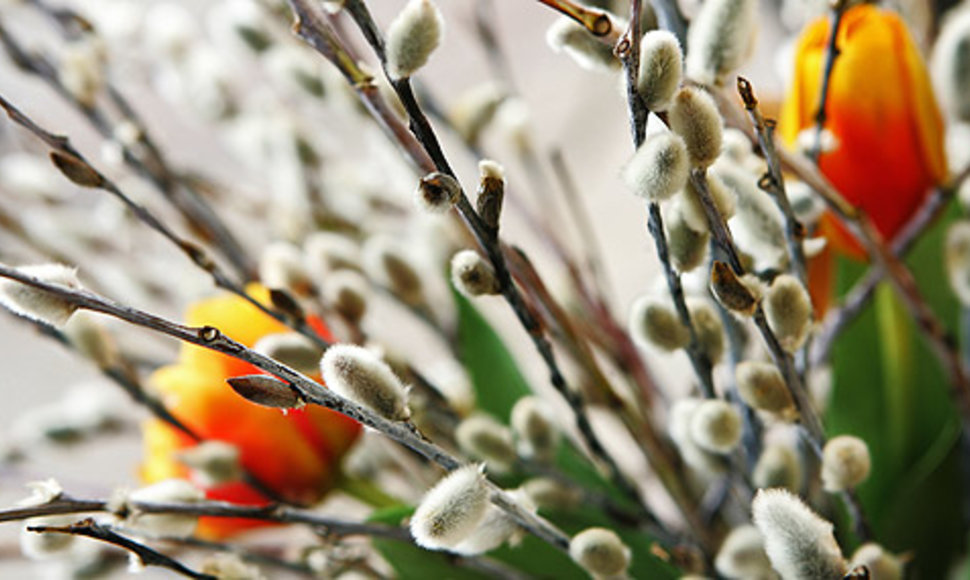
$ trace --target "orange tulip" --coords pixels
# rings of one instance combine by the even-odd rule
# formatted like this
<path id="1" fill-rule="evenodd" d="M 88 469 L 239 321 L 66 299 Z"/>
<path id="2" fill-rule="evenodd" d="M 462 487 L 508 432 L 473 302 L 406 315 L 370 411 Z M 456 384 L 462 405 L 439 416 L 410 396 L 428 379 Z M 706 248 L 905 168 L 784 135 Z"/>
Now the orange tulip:
<path id="1" fill-rule="evenodd" d="M 238 449 L 243 467 L 276 493 L 293 502 L 308 503 L 320 499 L 333 483 L 338 462 L 356 439 L 361 426 L 345 416 L 321 407 L 311 406 L 286 412 L 253 404 L 238 395 L 225 383 L 227 378 L 261 372 L 252 365 L 207 349 L 187 344 L 182 347 L 177 364 L 160 369 L 152 377 L 152 383 L 173 415 L 203 438 L 231 443 Z M 223 296 L 197 303 L 187 311 L 187 325 L 212 325 L 235 340 L 251 348 L 262 336 L 289 331 L 285 326 L 237 296 Z M 177 460 L 177 453 L 196 444 L 193 440 L 162 421 L 152 419 L 143 425 L 145 459 L 140 474 L 146 484 L 174 477 L 192 478 L 190 471 Z M 208 498 L 248 505 L 265 505 L 270 500 L 242 481 L 204 489 Z M 218 518 L 200 518 L 198 534 L 209 537 L 219 537 L 262 524 L 254 520 Z M 248 291 L 260 301 L 267 301 L 268 293 L 262 287 L 252 286 Z M 320 321 L 311 319 L 310 323 L 326 337 L 326 330 Z"/>
<path id="2" fill-rule="evenodd" d="M 844 12 L 835 43 L 839 51 L 832 70 L 828 90 L 825 129 L 835 138 L 834 149 L 822 152 L 819 158 L 819 168 L 848 201 L 865 211 L 886 240 L 891 240 L 920 206 L 932 186 L 942 181 L 946 173 L 946 162 L 943 148 L 943 124 L 923 60 L 904 23 L 898 15 L 870 4 L 859 4 Z M 831 23 L 826 17 L 808 25 L 797 45 L 793 82 L 783 106 L 779 123 L 780 136 L 791 146 L 802 131 L 814 128 Z M 831 250 L 860 259 L 864 256 L 858 243 L 831 214 L 823 216 L 819 231 L 828 237 Z M 809 267 L 815 288 L 828 294 L 831 275 L 831 255 L 824 255 Z M 812 294 L 819 304 L 819 291 Z"/>

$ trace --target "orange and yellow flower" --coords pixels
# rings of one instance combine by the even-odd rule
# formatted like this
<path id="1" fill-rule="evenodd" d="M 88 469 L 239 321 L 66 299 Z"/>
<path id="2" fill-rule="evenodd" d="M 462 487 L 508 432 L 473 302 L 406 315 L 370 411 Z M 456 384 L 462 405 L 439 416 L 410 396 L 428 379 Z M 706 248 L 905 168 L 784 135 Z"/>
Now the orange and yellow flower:
<path id="1" fill-rule="evenodd" d="M 943 144 L 943 123 L 924 62 L 902 19 L 896 14 L 869 4 L 859 4 L 844 12 L 835 43 L 839 51 L 832 70 L 828 91 L 825 128 L 835 139 L 835 149 L 822 153 L 819 159 L 820 169 L 848 201 L 866 212 L 887 241 L 893 238 L 921 204 L 930 188 L 945 179 L 946 165 Z M 809 25 L 798 41 L 793 82 L 783 107 L 779 123 L 780 134 L 789 145 L 793 145 L 799 133 L 814 126 L 819 103 L 822 72 L 831 26 L 828 19 L 823 18 Z M 821 224 L 834 250 L 861 258 L 859 245 L 830 215 Z"/>
<path id="2" fill-rule="evenodd" d="M 338 413 L 316 406 L 286 412 L 253 404 L 238 395 L 226 384 L 226 378 L 259 373 L 258 369 L 247 363 L 207 349 L 187 344 L 182 347 L 177 364 L 161 368 L 152 376 L 152 383 L 172 414 L 204 439 L 223 441 L 238 447 L 242 466 L 260 481 L 282 497 L 298 503 L 309 503 L 320 499 L 333 483 L 339 461 L 361 432 L 358 423 Z M 187 324 L 195 326 L 210 325 L 250 348 L 265 335 L 288 332 L 286 327 L 237 296 L 222 296 L 197 303 L 187 312 Z M 196 444 L 193 440 L 162 421 L 152 419 L 143 425 L 145 458 L 139 475 L 148 483 L 175 477 L 191 477 L 190 471 L 177 460 L 177 453 Z M 208 498 L 249 505 L 262 505 L 270 502 L 264 495 L 242 481 L 204 489 Z M 260 524 L 256 521 L 222 518 L 200 518 L 198 533 L 203 536 L 219 537 Z M 263 288 L 253 286 L 248 291 L 258 300 L 266 302 L 269 294 Z M 327 332 L 319 320 L 311 319 L 310 324 L 326 338 Z"/>

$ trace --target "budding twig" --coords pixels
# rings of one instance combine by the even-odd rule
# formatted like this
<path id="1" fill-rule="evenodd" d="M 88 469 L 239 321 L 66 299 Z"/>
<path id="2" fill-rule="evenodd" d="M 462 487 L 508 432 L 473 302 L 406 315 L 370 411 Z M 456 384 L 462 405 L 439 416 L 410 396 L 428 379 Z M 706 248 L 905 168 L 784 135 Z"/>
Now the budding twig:
<path id="1" fill-rule="evenodd" d="M 825 122 L 827 121 L 827 102 L 829 85 L 836 60 L 840 53 L 837 43 L 837 38 L 843 15 L 850 3 L 846 0 L 836 0 L 831 3 L 831 23 L 824 61 L 820 86 L 819 104 L 815 117 L 815 130 L 813 146 L 809 153 L 809 157 L 817 164 L 822 151 L 822 140 Z"/>

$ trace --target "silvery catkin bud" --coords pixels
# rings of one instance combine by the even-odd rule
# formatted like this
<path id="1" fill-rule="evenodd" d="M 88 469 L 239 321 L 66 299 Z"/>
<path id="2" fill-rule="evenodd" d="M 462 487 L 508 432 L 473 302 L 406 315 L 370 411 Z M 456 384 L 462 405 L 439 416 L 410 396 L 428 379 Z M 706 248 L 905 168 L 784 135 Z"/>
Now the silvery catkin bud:
<path id="1" fill-rule="evenodd" d="M 579 505 L 584 495 L 581 490 L 567 485 L 553 478 L 540 477 L 530 479 L 523 483 L 520 489 L 526 494 L 535 505 L 544 510 L 569 510 Z"/>
<path id="2" fill-rule="evenodd" d="M 266 335 L 257 341 L 253 347 L 255 351 L 271 358 L 304 374 L 313 374 L 318 371 L 320 358 L 324 351 L 308 338 L 299 333 L 291 332 Z"/>
<path id="3" fill-rule="evenodd" d="M 505 510 L 491 504 L 486 509 L 485 515 L 468 536 L 453 548 L 454 552 L 465 555 L 476 555 L 488 552 L 499 547 L 507 542 L 514 546 L 520 540 L 523 533 L 522 529 Z M 516 489 L 507 494 L 513 499 L 524 509 L 530 512 L 535 512 L 535 506 L 527 494 L 520 489 Z"/>
<path id="4" fill-rule="evenodd" d="M 554 52 L 567 54 L 571 58 L 581 67 L 587 70 L 610 72 L 617 69 L 622 65 L 613 53 L 612 47 L 596 38 L 584 27 L 568 17 L 562 16 L 551 25 L 546 34 L 546 42 Z"/>
<path id="5" fill-rule="evenodd" d="M 713 98 L 704 90 L 696 87 L 683 87 L 678 91 L 668 112 L 671 129 L 683 138 L 692 165 L 698 167 L 707 167 L 717 159 L 721 151 L 722 131 L 722 119 Z"/>
<path id="6" fill-rule="evenodd" d="M 631 555 L 629 548 L 625 545 L 617 534 L 611 530 L 603 528 L 589 528 L 572 537 L 569 547 L 569 552 L 572 559 L 595 577 L 608 577 L 622 574 L 629 567 Z"/>
<path id="7" fill-rule="evenodd" d="M 722 322 L 716 311 L 708 302 L 700 300 L 692 300 L 688 305 L 690 317 L 695 329 L 698 347 L 714 365 L 719 362 L 725 350 L 725 336 Z"/>
<path id="8" fill-rule="evenodd" d="M 64 334 L 77 351 L 95 363 L 101 368 L 110 368 L 117 365 L 119 355 L 116 343 L 111 335 L 107 330 L 91 313 L 81 312 L 73 316 L 65 325 L 63 329 Z"/>
<path id="9" fill-rule="evenodd" d="M 489 158 L 479 161 L 480 182 L 476 199 L 476 211 L 484 223 L 493 230 L 498 230 L 504 198 L 505 182 L 505 170 L 503 166 Z"/>
<path id="10" fill-rule="evenodd" d="M 834 536 L 832 524 L 818 516 L 796 496 L 782 489 L 758 490 L 752 504 L 753 521 L 765 538 L 765 548 L 773 568 L 787 580 L 815 580 L 823 578 L 841 578 L 848 568 Z"/>
<path id="11" fill-rule="evenodd" d="M 775 443 L 766 446 L 759 457 L 752 474 L 752 481 L 756 488 L 783 488 L 796 493 L 801 486 L 802 474 L 802 467 L 796 452 L 791 446 Z"/>
<path id="12" fill-rule="evenodd" d="M 138 511 L 137 503 L 193 503 L 205 501 L 205 493 L 184 479 L 167 479 L 132 492 L 128 495 L 127 500 L 131 512 L 129 519 L 132 526 L 160 535 L 183 536 L 189 536 L 194 532 L 197 522 L 197 516 L 189 514 L 152 514 Z"/>
<path id="13" fill-rule="evenodd" d="M 424 286 L 421 276 L 409 257 L 404 251 L 399 241 L 384 235 L 377 235 L 368 239 L 363 250 L 365 267 L 369 275 L 380 284 L 387 288 L 406 304 L 413 306 L 420 306 L 424 301 Z"/>
<path id="14" fill-rule="evenodd" d="M 640 45 L 639 73 L 637 90 L 647 108 L 652 111 L 662 111 L 668 108 L 681 80 L 683 67 L 681 46 L 675 35 L 665 30 L 652 30 L 643 35 Z"/>
<path id="15" fill-rule="evenodd" d="M 953 14 L 945 19 L 941 30 L 934 46 L 932 65 L 933 78 L 941 103 L 949 115 L 965 122 L 970 121 L 970 10 L 952 10 Z"/>
<path id="16" fill-rule="evenodd" d="M 715 558 L 715 567 L 718 573 L 729 579 L 748 580 L 767 580 L 775 577 L 771 569 L 771 565 L 764 548 L 764 538 L 758 528 L 749 524 L 736 527 L 725 538 Z"/>
<path id="17" fill-rule="evenodd" d="M 535 396 L 527 396 L 519 399 L 512 409 L 510 422 L 519 455 L 525 459 L 533 459 L 543 462 L 553 461 L 560 438 L 560 432 L 550 416 L 545 403 Z"/>
<path id="18" fill-rule="evenodd" d="M 216 486 L 239 480 L 242 474 L 239 449 L 234 445 L 220 441 L 206 441 L 178 453 L 177 457 L 180 463 L 191 469 L 194 476 L 198 479 L 198 483 L 206 487 Z"/>
<path id="19" fill-rule="evenodd" d="M 739 396 L 752 408 L 781 416 L 787 419 L 794 419 L 796 415 L 793 399 L 781 373 L 775 365 L 770 363 L 757 361 L 745 361 L 738 364 L 735 370 L 735 375 Z"/>
<path id="20" fill-rule="evenodd" d="M 970 306 L 970 220 L 961 220 L 951 225 L 947 231 L 944 247 L 944 258 L 949 282 L 952 289 L 963 306 Z"/>
<path id="21" fill-rule="evenodd" d="M 674 267 L 681 273 L 690 272 L 702 264 L 707 254 L 708 243 L 710 238 L 709 230 L 705 227 L 701 230 L 694 229 L 686 220 L 680 204 L 675 204 L 671 209 L 665 222 L 668 239 L 668 247 Z"/>
<path id="22" fill-rule="evenodd" d="M 858 548 L 851 558 L 850 570 L 860 566 L 867 566 L 872 580 L 901 580 L 904 576 L 904 564 L 903 559 L 896 555 L 888 552 L 881 546 L 872 542 L 864 544 Z"/>
<path id="23" fill-rule="evenodd" d="M 789 352 L 796 352 L 804 343 L 812 326 L 812 305 L 808 292 L 798 279 L 788 274 L 783 274 L 776 277 L 767 291 L 764 301 L 764 310 L 769 325 L 774 332 L 783 348 Z"/>
<path id="24" fill-rule="evenodd" d="M 494 295 L 500 293 L 500 286 L 493 267 L 474 250 L 462 250 L 455 254 L 451 261 L 451 275 L 453 286 L 467 297 L 474 297 L 484 295 Z"/>
<path id="25" fill-rule="evenodd" d="M 702 4 L 701 9 L 691 23 L 688 33 L 688 43 L 689 49 L 686 60 L 687 75 L 693 80 L 706 85 L 721 84 L 727 76 L 739 67 L 751 52 L 754 42 L 757 12 L 757 0 L 707 0 Z"/>
<path id="26" fill-rule="evenodd" d="M 435 4 L 429 0 L 410 0 L 404 8 L 391 23 L 387 33 L 386 47 L 388 75 L 393 79 L 410 77 L 427 62 L 433 51 L 438 47 L 443 33 L 444 23 L 441 13 Z"/>
<path id="27" fill-rule="evenodd" d="M 483 518 L 489 503 L 489 494 L 482 466 L 473 464 L 457 468 L 443 478 L 425 494 L 410 521 L 410 532 L 418 545 L 431 550 L 437 550 L 453 548 L 467 538 Z"/>
<path id="28" fill-rule="evenodd" d="M 55 515 L 30 518 L 24 521 L 20 537 L 20 546 L 22 554 L 28 559 L 38 561 L 71 558 L 78 544 L 75 536 L 71 534 L 52 532 L 36 532 L 28 530 L 28 528 L 44 526 L 65 526 L 75 523 L 79 517 L 73 515 Z"/>
<path id="29" fill-rule="evenodd" d="M 78 307 L 70 302 L 54 294 L 11 279 L 0 279 L 0 304 L 15 313 L 30 319 L 56 326 L 61 326 L 65 324 Z M 49 284 L 62 286 L 68 289 L 81 289 L 76 268 L 55 264 L 40 264 L 42 265 L 22 266 L 15 269 L 19 272 Z"/>
<path id="30" fill-rule="evenodd" d="M 706 475 L 715 474 L 723 472 L 726 466 L 722 457 L 702 448 L 696 443 L 691 434 L 691 425 L 694 414 L 703 401 L 696 398 L 685 398 L 675 402 L 670 409 L 668 424 L 668 430 L 682 457 L 687 464 L 699 472 Z"/>
<path id="31" fill-rule="evenodd" d="M 290 290 L 299 295 L 306 294 L 312 286 L 308 273 L 304 265 L 304 258 L 299 248 L 287 242 L 273 242 L 266 246 L 260 257 L 259 264 L 259 275 L 261 283 L 270 289 L 277 289 Z"/>
<path id="32" fill-rule="evenodd" d="M 394 421 L 404 421 L 410 417 L 407 400 L 407 389 L 387 364 L 370 351 L 362 347 L 348 344 L 337 344 L 328 348 L 320 363 L 323 378 L 327 386 L 340 395 L 369 408 L 386 419 Z"/>
<path id="33" fill-rule="evenodd" d="M 869 475 L 871 468 L 871 460 L 868 448 L 865 442 L 857 437 L 844 435 L 830 439 L 823 448 L 821 476 L 825 491 L 835 492 L 847 490 L 863 482 Z"/>
<path id="34" fill-rule="evenodd" d="M 723 262 L 715 260 L 712 266 L 711 277 L 711 288 L 719 303 L 727 309 L 741 316 L 751 316 L 757 308 L 760 298 L 756 290 L 739 278 L 730 266 Z"/>
<path id="35" fill-rule="evenodd" d="M 735 407 L 728 402 L 714 399 L 701 402 L 693 412 L 690 422 L 690 436 L 701 448 L 714 453 L 728 453 L 734 449 L 740 440 L 742 432 L 742 423 L 740 415 Z"/>
<path id="36" fill-rule="evenodd" d="M 306 268 L 321 285 L 325 286 L 324 282 L 329 274 L 335 271 L 345 269 L 361 271 L 361 253 L 359 245 L 351 239 L 343 235 L 332 232 L 322 231 L 309 235 L 303 244 Z"/>
<path id="37" fill-rule="evenodd" d="M 477 414 L 462 420 L 455 430 L 454 436 L 459 448 L 473 458 L 487 462 L 490 468 L 504 473 L 511 469 L 517 458 L 511 431 L 489 415 Z"/>
<path id="38" fill-rule="evenodd" d="M 674 310 L 653 297 L 643 296 L 635 301 L 632 309 L 630 321 L 630 334 L 638 344 L 644 345 L 648 344 L 667 351 L 674 351 L 688 345 L 690 341 L 690 331 L 681 321 Z"/>
<path id="39" fill-rule="evenodd" d="M 495 82 L 485 82 L 463 92 L 448 109 L 447 115 L 456 131 L 469 143 L 477 143 L 482 132 L 490 125 L 503 102 L 509 97 L 508 90 L 500 84 Z"/>
<path id="40" fill-rule="evenodd" d="M 369 286 L 367 280 L 358 272 L 351 270 L 338 270 L 328 275 L 322 289 L 323 298 L 326 304 L 336 312 L 353 324 L 359 323 L 367 309 L 368 302 Z"/>
<path id="41" fill-rule="evenodd" d="M 736 194 L 719 176 L 713 169 L 705 175 L 705 182 L 707 191 L 722 220 L 726 221 L 734 215 L 736 207 Z M 707 215 L 698 190 L 693 180 L 688 180 L 682 196 L 677 199 L 683 211 L 684 218 L 693 228 L 699 231 L 709 231 L 709 223 Z"/>
<path id="42" fill-rule="evenodd" d="M 452 176 L 439 172 L 431 172 L 420 179 L 414 195 L 415 203 L 422 209 L 431 213 L 443 213 L 449 210 L 454 205 L 461 193 L 461 186 Z"/>
<path id="43" fill-rule="evenodd" d="M 647 137 L 623 170 L 622 178 L 631 191 L 651 201 L 662 201 L 668 199 L 683 188 L 687 180 L 689 172 L 689 162 L 684 140 L 676 134 L 665 131 Z"/>

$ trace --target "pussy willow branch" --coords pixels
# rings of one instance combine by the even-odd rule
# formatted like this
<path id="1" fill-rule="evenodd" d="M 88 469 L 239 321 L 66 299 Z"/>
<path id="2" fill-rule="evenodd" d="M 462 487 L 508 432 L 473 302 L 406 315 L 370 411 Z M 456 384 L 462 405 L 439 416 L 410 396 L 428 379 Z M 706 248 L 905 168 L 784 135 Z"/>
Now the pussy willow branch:
<path id="1" fill-rule="evenodd" d="M 570 0 L 537 0 L 542 4 L 546 5 L 572 19 L 585 28 L 593 35 L 601 38 L 610 44 L 614 43 L 620 32 L 613 22 L 609 15 L 599 10 L 591 9 Z"/>
<path id="2" fill-rule="evenodd" d="M 648 213 L 647 228 L 654 241 L 658 259 L 663 269 L 669 291 L 676 311 L 681 322 L 689 331 L 689 343 L 685 351 L 698 379 L 702 393 L 707 398 L 715 397 L 713 377 L 713 364 L 700 346 L 697 330 L 693 323 L 687 306 L 680 275 L 672 265 L 659 202 L 649 201 L 647 205 Z M 646 124 L 650 112 L 647 108 L 637 89 L 639 72 L 640 42 L 639 26 L 641 14 L 640 0 L 632 0 L 631 5 L 631 16 L 628 28 L 620 40 L 615 50 L 622 60 L 626 78 L 626 89 L 631 131 L 635 148 L 639 148 L 645 140 Z"/>
<path id="3" fill-rule="evenodd" d="M 41 533 L 56 533 L 86 537 L 123 548 L 137 557 L 143 565 L 165 568 L 185 577 L 201 580 L 218 580 L 215 576 L 194 571 L 176 560 L 154 549 L 119 534 L 108 527 L 97 523 L 92 519 L 88 518 L 79 522 L 63 526 L 36 525 L 26 527 L 27 531 Z"/>
<path id="4" fill-rule="evenodd" d="M 831 25 L 825 55 L 820 86 L 819 105 L 815 115 L 814 140 L 809 156 L 817 164 L 822 151 L 822 138 L 827 115 L 828 89 L 835 63 L 840 51 L 837 45 L 837 39 L 843 15 L 849 4 L 848 0 L 835 0 L 830 3 Z"/>
<path id="5" fill-rule="evenodd" d="M 250 364 L 289 383 L 303 400 L 338 412 L 382 433 L 449 471 L 463 464 L 448 452 L 419 435 L 410 423 L 390 421 L 368 409 L 335 393 L 302 374 L 229 338 L 212 326 L 192 327 L 179 324 L 129 306 L 117 303 L 88 291 L 71 289 L 61 285 L 47 283 L 4 265 L 0 265 L 0 277 L 8 278 L 48 292 L 79 308 L 103 313 L 140 327 L 146 328 L 232 357 Z M 490 482 L 492 502 L 504 509 L 524 528 L 541 539 L 562 550 L 568 549 L 569 538 L 545 520 L 525 510 L 505 492 Z"/>
<path id="6" fill-rule="evenodd" d="M 580 393 L 568 386 L 556 360 L 552 347 L 510 276 L 497 233 L 484 224 L 469 201 L 463 189 L 459 191 L 456 208 L 463 221 L 492 265 L 502 294 L 527 332 L 549 371 L 552 385 L 571 407 L 577 427 L 592 455 L 605 464 L 612 479 L 621 490 L 638 503 L 644 502 L 638 491 L 628 480 L 593 429 Z M 383 39 L 366 6 L 361 0 L 347 0 L 344 8 L 357 25 L 379 59 L 386 76 L 408 114 L 410 122 L 410 130 L 432 161 L 435 169 L 458 180 L 444 154 L 434 131 L 416 99 L 409 78 L 393 79 L 387 74 Z M 306 0 L 288 0 L 297 19 L 296 28 L 298 34 L 317 46 L 311 39 L 321 35 L 328 36 L 337 42 L 336 36 L 323 19 L 319 9 L 310 5 Z"/>
<path id="7" fill-rule="evenodd" d="M 110 82 L 106 82 L 105 88 L 110 98 L 127 122 L 132 123 L 138 130 L 140 143 L 146 157 L 143 161 L 127 143 L 121 143 L 124 162 L 141 176 L 153 183 L 163 196 L 182 216 L 194 231 L 200 232 L 204 238 L 212 242 L 234 268 L 243 281 L 251 279 L 255 270 L 236 238 L 213 210 L 188 182 L 179 178 L 170 167 L 142 121 L 128 101 Z M 28 53 L 0 24 L 0 40 L 14 64 L 24 72 L 35 75 L 44 81 L 62 98 L 73 106 L 101 136 L 107 139 L 113 138 L 113 124 L 99 108 L 82 103 L 64 87 L 56 70 L 48 61 L 39 55 Z M 50 7 L 38 2 L 32 2 L 44 12 L 51 15 Z M 64 31 L 65 26 L 63 19 L 52 16 Z"/>
<path id="8" fill-rule="evenodd" d="M 48 132 L 0 95 L 0 108 L 4 109 L 11 120 L 31 133 L 46 144 L 52 151 L 51 155 L 54 162 L 59 158 L 74 168 L 86 174 L 87 182 L 85 186 L 100 189 L 112 195 L 122 202 L 138 219 L 172 243 L 196 266 L 208 274 L 216 286 L 226 290 L 242 298 L 261 311 L 304 335 L 322 348 L 328 347 L 329 343 L 310 327 L 302 317 L 287 316 L 275 310 L 267 307 L 248 294 L 242 286 L 228 276 L 218 263 L 211 259 L 203 248 L 190 241 L 183 238 L 162 222 L 147 208 L 134 201 L 121 190 L 115 183 L 98 170 L 73 146 L 68 138 Z"/>

